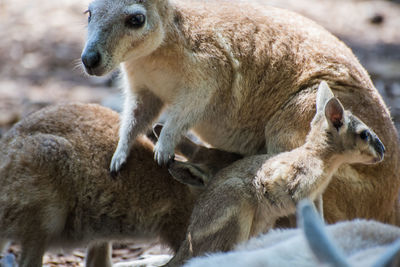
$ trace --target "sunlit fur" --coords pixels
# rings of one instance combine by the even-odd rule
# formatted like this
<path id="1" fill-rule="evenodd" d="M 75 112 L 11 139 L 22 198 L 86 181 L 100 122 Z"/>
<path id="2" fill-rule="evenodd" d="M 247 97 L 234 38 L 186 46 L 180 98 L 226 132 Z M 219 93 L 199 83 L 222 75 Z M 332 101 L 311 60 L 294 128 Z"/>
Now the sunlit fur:
<path id="1" fill-rule="evenodd" d="M 378 137 L 362 122 L 350 113 L 344 110 L 342 105 L 333 95 L 326 83 L 322 82 L 317 92 L 317 112 L 311 123 L 311 129 L 303 145 L 290 151 L 280 153 L 274 156 L 268 155 L 250 156 L 236 162 L 218 172 L 197 202 L 193 211 L 186 238 L 176 255 L 167 266 L 179 266 L 192 256 L 198 256 L 211 252 L 232 250 L 239 243 L 247 240 L 251 237 L 267 231 L 274 227 L 278 218 L 295 213 L 296 205 L 303 199 L 316 200 L 325 190 L 329 184 L 335 171 L 342 165 L 354 163 L 369 164 L 373 162 L 379 162 L 383 160 L 384 148 Z M 371 131 L 371 140 L 361 140 L 359 136 L 359 129 Z M 337 128 L 334 123 L 337 119 L 343 123 Z"/>
<path id="2" fill-rule="evenodd" d="M 324 195 L 325 215 L 329 222 L 359 217 L 371 218 L 390 223 L 400 222 L 397 200 L 400 183 L 399 145 L 396 131 L 387 108 L 371 81 L 367 73 L 347 46 L 315 23 L 295 13 L 246 1 L 157 0 L 133 1 L 96 0 L 90 5 L 93 15 L 88 27 L 88 40 L 84 52 L 91 47 L 97 48 L 105 59 L 106 65 L 102 65 L 93 73 L 100 75 L 116 67 L 121 63 L 125 84 L 125 101 L 118 146 L 111 169 L 118 170 L 128 155 L 130 146 L 135 138 L 150 127 L 162 110 L 166 110 L 169 115 L 156 148 L 156 156 L 161 162 L 167 159 L 186 130 L 192 128 L 206 142 L 217 148 L 249 155 L 266 152 L 276 153 L 293 149 L 303 144 L 310 128 L 309 123 L 314 115 L 316 89 L 321 80 L 325 80 L 343 104 L 377 133 L 387 148 L 385 161 L 378 165 L 344 165 L 334 174 L 335 178 Z M 141 30 L 128 29 L 123 25 L 124 11 L 132 5 L 144 7 L 147 13 L 147 23 L 152 23 L 154 31 L 148 30 L 149 24 Z"/>
<path id="3" fill-rule="evenodd" d="M 179 175 L 183 171 L 190 171 L 190 166 L 181 169 L 178 161 L 168 168 L 170 172 L 179 176 L 179 182 L 173 179 L 167 169 L 159 167 L 153 160 L 153 144 L 146 137 L 139 137 L 131 151 L 128 161 L 129 166 L 115 177 L 110 176 L 108 165 L 116 145 L 119 120 L 118 113 L 97 105 L 65 104 L 43 109 L 23 119 L 1 138 L 0 145 L 0 248 L 9 240 L 21 245 L 20 267 L 41 267 L 43 254 L 49 248 L 69 248 L 90 245 L 86 259 L 86 267 L 111 267 L 111 247 L 108 241 L 132 239 L 143 239 L 150 240 L 158 238 L 175 252 L 185 237 L 185 232 L 195 200 L 204 187 L 187 186 L 190 176 Z M 187 140 L 178 145 L 193 152 L 190 159 L 198 163 L 210 163 L 218 169 L 226 166 L 240 157 L 231 153 L 205 148 L 200 148 Z M 205 179 L 199 185 L 205 185 L 209 180 Z"/>

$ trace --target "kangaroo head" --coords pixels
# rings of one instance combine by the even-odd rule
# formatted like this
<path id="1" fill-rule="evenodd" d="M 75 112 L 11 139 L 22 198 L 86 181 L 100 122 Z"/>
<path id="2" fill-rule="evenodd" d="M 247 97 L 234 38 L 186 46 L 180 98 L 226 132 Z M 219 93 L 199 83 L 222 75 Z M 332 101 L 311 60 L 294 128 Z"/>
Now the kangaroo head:
<path id="1" fill-rule="evenodd" d="M 370 164 L 379 162 L 383 160 L 385 149 L 381 141 L 375 133 L 363 122 L 349 111 L 344 109 L 341 103 L 333 94 L 326 82 L 321 82 L 318 89 L 316 102 L 317 110 L 316 114 L 311 124 L 311 130 L 307 138 L 309 142 L 321 135 L 321 130 L 324 131 L 324 136 L 331 152 L 337 154 L 341 159 L 343 163 L 357 163 Z"/>
<path id="2" fill-rule="evenodd" d="M 88 74 L 100 76 L 109 72 L 119 65 L 119 63 L 124 62 L 129 59 L 133 59 L 148 55 L 160 46 L 164 39 L 165 31 L 161 9 L 161 3 L 166 2 L 162 0 L 121 0 L 117 1 L 109 0 L 95 0 L 89 6 L 87 11 L 88 17 L 88 30 L 87 41 L 83 50 L 81 58 L 85 69 Z"/>

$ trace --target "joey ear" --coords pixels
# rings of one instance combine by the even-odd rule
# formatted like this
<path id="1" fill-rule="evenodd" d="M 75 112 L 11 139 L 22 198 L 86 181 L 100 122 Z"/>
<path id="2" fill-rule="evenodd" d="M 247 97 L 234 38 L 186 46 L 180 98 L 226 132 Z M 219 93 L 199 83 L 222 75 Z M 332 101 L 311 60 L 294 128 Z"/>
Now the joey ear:
<path id="1" fill-rule="evenodd" d="M 337 130 L 344 124 L 344 109 L 342 105 L 338 99 L 334 97 L 335 98 L 332 98 L 326 103 L 325 108 L 325 116 L 330 125 L 334 126 Z"/>
<path id="2" fill-rule="evenodd" d="M 322 112 L 324 109 L 325 105 L 330 99 L 334 97 L 334 95 L 327 83 L 324 81 L 322 81 L 319 86 L 317 92 L 316 105 L 317 109 L 317 113 Z"/>
<path id="3" fill-rule="evenodd" d="M 195 164 L 187 162 L 173 161 L 168 167 L 168 172 L 172 175 L 174 179 L 184 184 L 195 186 L 205 186 L 209 180 L 210 172 L 203 166 L 199 164 Z"/>

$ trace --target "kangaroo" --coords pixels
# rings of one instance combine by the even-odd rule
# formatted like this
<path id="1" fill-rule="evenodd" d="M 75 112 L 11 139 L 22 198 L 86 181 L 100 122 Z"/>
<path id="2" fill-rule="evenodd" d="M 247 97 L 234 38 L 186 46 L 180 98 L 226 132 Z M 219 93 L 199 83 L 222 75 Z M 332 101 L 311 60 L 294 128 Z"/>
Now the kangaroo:
<path id="1" fill-rule="evenodd" d="M 234 251 L 226 253 L 216 253 L 203 257 L 193 258 L 184 267 L 198 267 L 202 266 L 213 267 L 253 267 L 257 266 L 282 267 L 300 266 L 305 267 L 323 266 L 340 267 L 360 266 L 387 267 L 399 266 L 400 260 L 400 228 L 374 221 L 360 220 L 347 221 L 325 226 L 309 201 L 302 200 L 297 209 L 297 220 L 300 224 L 299 229 L 289 229 L 273 230 L 236 247 Z"/>
<path id="2" fill-rule="evenodd" d="M 335 178 L 324 195 L 324 205 L 325 217 L 328 222 L 356 218 L 373 218 L 380 221 L 400 224 L 400 214 L 397 201 L 400 184 L 399 144 L 396 131 L 387 108 L 365 70 L 348 47 L 324 29 L 312 21 L 292 12 L 247 1 L 155 0 L 95 0 L 89 6 L 88 38 L 82 53 L 82 62 L 88 74 L 101 76 L 121 65 L 125 98 L 117 148 L 111 161 L 110 171 L 117 172 L 126 160 L 132 142 L 140 133 L 144 133 L 163 110 L 169 115 L 155 147 L 155 157 L 160 164 L 173 157 L 174 149 L 181 135 L 191 128 L 201 139 L 215 148 L 238 153 L 245 156 L 264 153 L 273 154 L 294 149 L 304 143 L 315 108 L 314 100 L 319 83 L 324 79 L 346 107 L 375 130 L 387 147 L 385 162 L 376 166 L 344 165 L 335 174 Z"/>
<path id="3" fill-rule="evenodd" d="M 108 241 L 125 239 L 146 238 L 158 238 L 175 252 L 183 240 L 195 200 L 202 191 L 210 176 L 201 176 L 205 172 L 214 173 L 213 167 L 205 169 L 207 165 L 216 166 L 217 161 L 223 168 L 241 156 L 230 153 L 204 148 L 196 150 L 196 146 L 187 140 L 179 146 L 193 151 L 196 164 L 192 166 L 188 162 L 182 167 L 180 162 L 176 161 L 168 169 L 159 167 L 153 160 L 153 143 L 144 137 L 139 137 L 136 144 L 132 146 L 127 168 L 123 170 L 113 180 L 108 170 L 108 165 L 116 145 L 119 119 L 118 114 L 108 109 L 97 105 L 67 104 L 43 109 L 17 123 L 0 141 L 0 244 L 5 244 L 9 240 L 19 243 L 22 249 L 22 254 L 19 260 L 19 267 L 29 267 L 42 266 L 42 256 L 47 249 L 55 247 L 69 248 L 89 244 L 86 260 L 86 266 L 91 267 L 111 266 L 111 247 Z M 178 182 L 171 178 L 171 174 L 177 177 Z M 205 163 L 203 171 L 201 167 L 201 162 Z M 189 172 L 199 173 L 194 176 Z"/>
<path id="4" fill-rule="evenodd" d="M 320 264 L 324 264 L 330 266 L 372 266 L 376 267 L 381 266 L 399 266 L 400 262 L 400 228 L 381 224 L 372 221 L 358 220 L 342 223 L 341 227 L 343 232 L 338 234 L 338 242 L 335 242 L 327 232 L 322 221 L 315 213 L 310 203 L 304 201 L 299 203 L 299 210 L 300 224 L 306 238 L 308 245 Z M 357 235 L 353 238 L 348 237 L 347 232 L 351 235 Z M 341 248 L 344 248 L 343 252 Z"/>
<path id="5" fill-rule="evenodd" d="M 383 160 L 385 150 L 384 146 L 376 134 L 358 118 L 344 108 L 325 82 L 321 82 L 318 90 L 316 102 L 316 114 L 311 122 L 310 131 L 306 138 L 305 144 L 288 152 L 283 152 L 272 157 L 268 155 L 259 155 L 246 157 L 219 171 L 198 200 L 193 211 L 185 240 L 175 256 L 167 266 L 179 266 L 187 259 L 192 256 L 198 256 L 208 252 L 232 250 L 235 245 L 272 228 L 279 217 L 295 214 L 297 202 L 305 198 L 315 200 L 322 194 L 330 182 L 333 174 L 342 164 L 374 164 Z"/>

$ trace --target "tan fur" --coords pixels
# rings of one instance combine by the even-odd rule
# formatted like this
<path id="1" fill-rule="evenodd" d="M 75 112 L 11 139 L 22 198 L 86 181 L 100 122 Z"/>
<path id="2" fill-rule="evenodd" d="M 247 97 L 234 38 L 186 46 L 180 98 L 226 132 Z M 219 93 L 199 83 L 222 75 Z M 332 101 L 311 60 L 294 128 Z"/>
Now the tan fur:
<path id="1" fill-rule="evenodd" d="M 165 168 L 159 167 L 153 160 L 153 143 L 141 136 L 132 147 L 126 168 L 113 178 L 109 174 L 108 165 L 117 142 L 118 114 L 106 108 L 96 105 L 69 104 L 52 107 L 39 111 L 17 123 L 0 141 L 0 241 L 12 240 L 22 245 L 22 254 L 19 267 L 27 267 L 42 266 L 42 255 L 49 247 L 74 247 L 80 245 L 91 244 L 86 261 L 88 267 L 111 266 L 111 247 L 106 241 L 141 238 L 160 238 L 163 243 L 177 250 L 184 237 L 189 218 L 197 195 L 201 190 L 192 190 L 188 186 L 174 180 Z M 213 158 L 211 153 L 204 162 L 217 162 L 219 158 Z M 230 157 L 231 153 L 221 151 L 218 155 Z M 222 166 L 226 166 L 232 162 L 224 161 Z M 198 153 L 208 153 L 205 148 Z M 170 170 L 180 173 L 172 166 Z M 196 147 L 189 142 L 186 146 Z"/>
<path id="2" fill-rule="evenodd" d="M 186 240 L 168 266 L 179 266 L 188 258 L 215 251 L 227 251 L 233 249 L 235 245 L 272 228 L 279 217 L 287 216 L 295 212 L 297 203 L 306 198 L 314 200 L 323 193 L 331 180 L 333 173 L 343 164 L 359 163 L 368 164 L 379 162 L 383 159 L 384 148 L 378 137 L 361 121 L 349 112 L 344 110 L 341 104 L 333 95 L 326 83 L 322 82 L 319 87 L 317 101 L 317 112 L 311 124 L 311 129 L 306 138 L 305 144 L 288 152 L 284 152 L 272 157 L 268 155 L 250 156 L 236 162 L 218 172 L 198 201 L 193 211 L 187 235 L 191 235 L 191 241 Z M 187 248 L 192 247 L 191 251 Z"/>
<path id="3" fill-rule="evenodd" d="M 191 127 L 206 142 L 217 148 L 248 155 L 267 152 L 271 154 L 290 150 L 304 144 L 314 110 L 314 99 L 317 86 L 321 80 L 326 80 L 341 102 L 367 124 L 380 136 L 387 149 L 385 162 L 376 166 L 344 165 L 335 173 L 333 181 L 324 195 L 324 208 L 327 221 L 331 222 L 359 217 L 400 224 L 397 200 L 400 183 L 399 148 L 397 134 L 388 110 L 363 67 L 359 63 L 349 48 L 321 27 L 301 16 L 285 10 L 238 1 L 154 0 L 139 1 L 131 0 L 95 0 L 90 6 L 93 15 L 89 24 L 88 41 L 83 52 L 83 58 L 90 52 L 98 51 L 103 59 L 97 68 L 88 70 L 91 74 L 102 75 L 110 71 L 122 63 L 126 96 L 118 146 L 111 164 L 111 171 L 119 170 L 127 155 L 133 139 L 148 128 L 164 107 L 168 113 L 169 117 L 155 150 L 157 160 L 162 163 L 170 158 L 181 135 Z M 140 8 L 147 11 L 146 25 L 138 30 L 127 29 L 124 25 L 128 8 Z M 152 45 L 143 51 L 144 44 L 160 44 L 156 48 Z"/>

